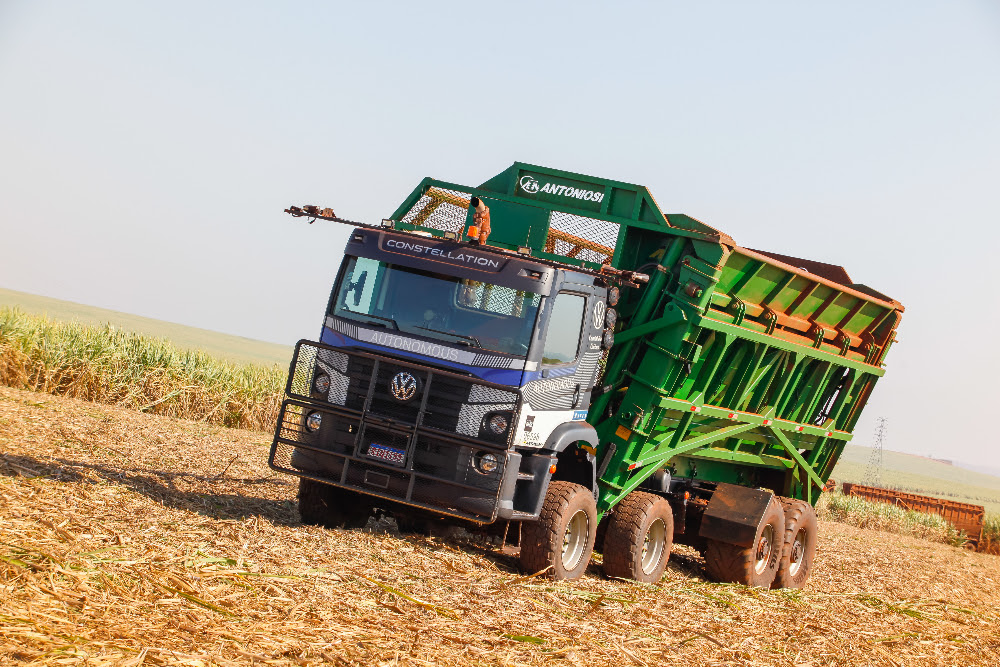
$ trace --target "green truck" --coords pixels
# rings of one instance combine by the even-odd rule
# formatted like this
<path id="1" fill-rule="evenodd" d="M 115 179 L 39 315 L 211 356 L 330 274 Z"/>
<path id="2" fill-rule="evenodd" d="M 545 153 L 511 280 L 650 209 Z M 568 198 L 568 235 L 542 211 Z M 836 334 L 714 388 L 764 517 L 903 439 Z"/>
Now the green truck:
<path id="1" fill-rule="evenodd" d="M 391 216 L 375 226 L 352 223 L 316 206 L 289 207 L 291 215 L 353 224 L 318 341 L 298 342 L 270 455 L 271 467 L 299 477 L 299 511 L 304 522 L 335 527 L 360 527 L 375 513 L 394 516 L 402 531 L 419 531 L 438 521 L 493 531 L 518 551 L 523 570 L 571 580 L 582 575 L 597 549 L 606 575 L 650 582 L 661 579 L 673 542 L 691 545 L 704 554 L 706 575 L 716 580 L 763 587 L 802 587 L 812 569 L 816 546 L 815 503 L 880 377 L 904 309 L 898 302 L 852 279 L 840 266 L 739 247 L 728 235 L 684 214 L 663 214 L 646 187 L 517 162 L 476 188 L 425 178 Z"/>

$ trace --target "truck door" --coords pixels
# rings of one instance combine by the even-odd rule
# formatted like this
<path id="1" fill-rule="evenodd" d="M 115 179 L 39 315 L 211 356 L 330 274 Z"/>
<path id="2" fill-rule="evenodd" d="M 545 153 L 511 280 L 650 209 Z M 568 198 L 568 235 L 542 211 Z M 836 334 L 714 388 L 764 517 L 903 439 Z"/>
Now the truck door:
<path id="1" fill-rule="evenodd" d="M 590 401 L 590 395 L 601 354 L 599 332 L 595 327 L 594 317 L 601 315 L 599 326 L 603 326 L 603 299 L 584 286 L 580 286 L 580 291 L 561 290 L 556 296 L 548 315 L 548 320 L 540 363 L 538 379 L 524 387 L 525 397 L 533 410 L 573 411 L 565 416 L 566 420 L 585 418 Z"/>

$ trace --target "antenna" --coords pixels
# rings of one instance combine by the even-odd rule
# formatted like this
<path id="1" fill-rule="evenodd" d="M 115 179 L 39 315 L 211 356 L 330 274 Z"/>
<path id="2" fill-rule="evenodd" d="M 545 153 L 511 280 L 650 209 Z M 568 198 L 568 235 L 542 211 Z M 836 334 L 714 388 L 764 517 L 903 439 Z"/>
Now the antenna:
<path id="1" fill-rule="evenodd" d="M 878 417 L 874 443 L 871 454 L 865 474 L 863 483 L 868 486 L 880 487 L 882 483 L 881 475 L 883 467 L 883 449 L 887 428 L 887 419 L 884 417 Z"/>

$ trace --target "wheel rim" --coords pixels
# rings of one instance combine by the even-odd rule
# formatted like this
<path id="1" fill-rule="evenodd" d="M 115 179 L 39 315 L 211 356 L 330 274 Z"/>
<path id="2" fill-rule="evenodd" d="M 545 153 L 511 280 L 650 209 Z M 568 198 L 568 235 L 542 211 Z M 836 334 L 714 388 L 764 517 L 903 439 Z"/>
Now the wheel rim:
<path id="1" fill-rule="evenodd" d="M 589 518 L 585 510 L 580 509 L 572 516 L 567 525 L 564 535 L 561 556 L 562 565 L 565 570 L 573 570 L 581 560 L 589 538 Z"/>
<path id="2" fill-rule="evenodd" d="M 648 575 L 654 572 L 660 563 L 664 550 L 666 534 L 666 529 L 665 524 L 662 519 L 657 519 L 650 526 L 646 533 L 642 547 L 641 558 L 641 568 L 643 573 Z"/>
<path id="3" fill-rule="evenodd" d="M 754 570 L 757 575 L 761 574 L 767 569 L 770 559 L 773 547 L 774 529 L 771 524 L 767 524 L 758 539 L 755 559 Z"/>
<path id="4" fill-rule="evenodd" d="M 794 577 L 799 571 L 804 561 L 808 537 L 805 529 L 800 529 L 796 534 L 791 547 L 789 558 L 788 573 Z"/>

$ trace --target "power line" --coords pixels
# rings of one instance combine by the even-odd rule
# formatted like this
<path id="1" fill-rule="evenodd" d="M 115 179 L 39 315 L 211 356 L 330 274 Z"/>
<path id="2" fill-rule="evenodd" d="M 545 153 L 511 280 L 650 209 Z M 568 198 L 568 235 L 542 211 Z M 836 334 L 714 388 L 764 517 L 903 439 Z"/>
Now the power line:
<path id="1" fill-rule="evenodd" d="M 875 436 L 875 440 L 864 478 L 863 484 L 878 487 L 882 486 L 883 454 L 884 441 L 886 436 L 887 426 L 887 419 L 884 417 L 878 417 L 877 426 Z"/>

